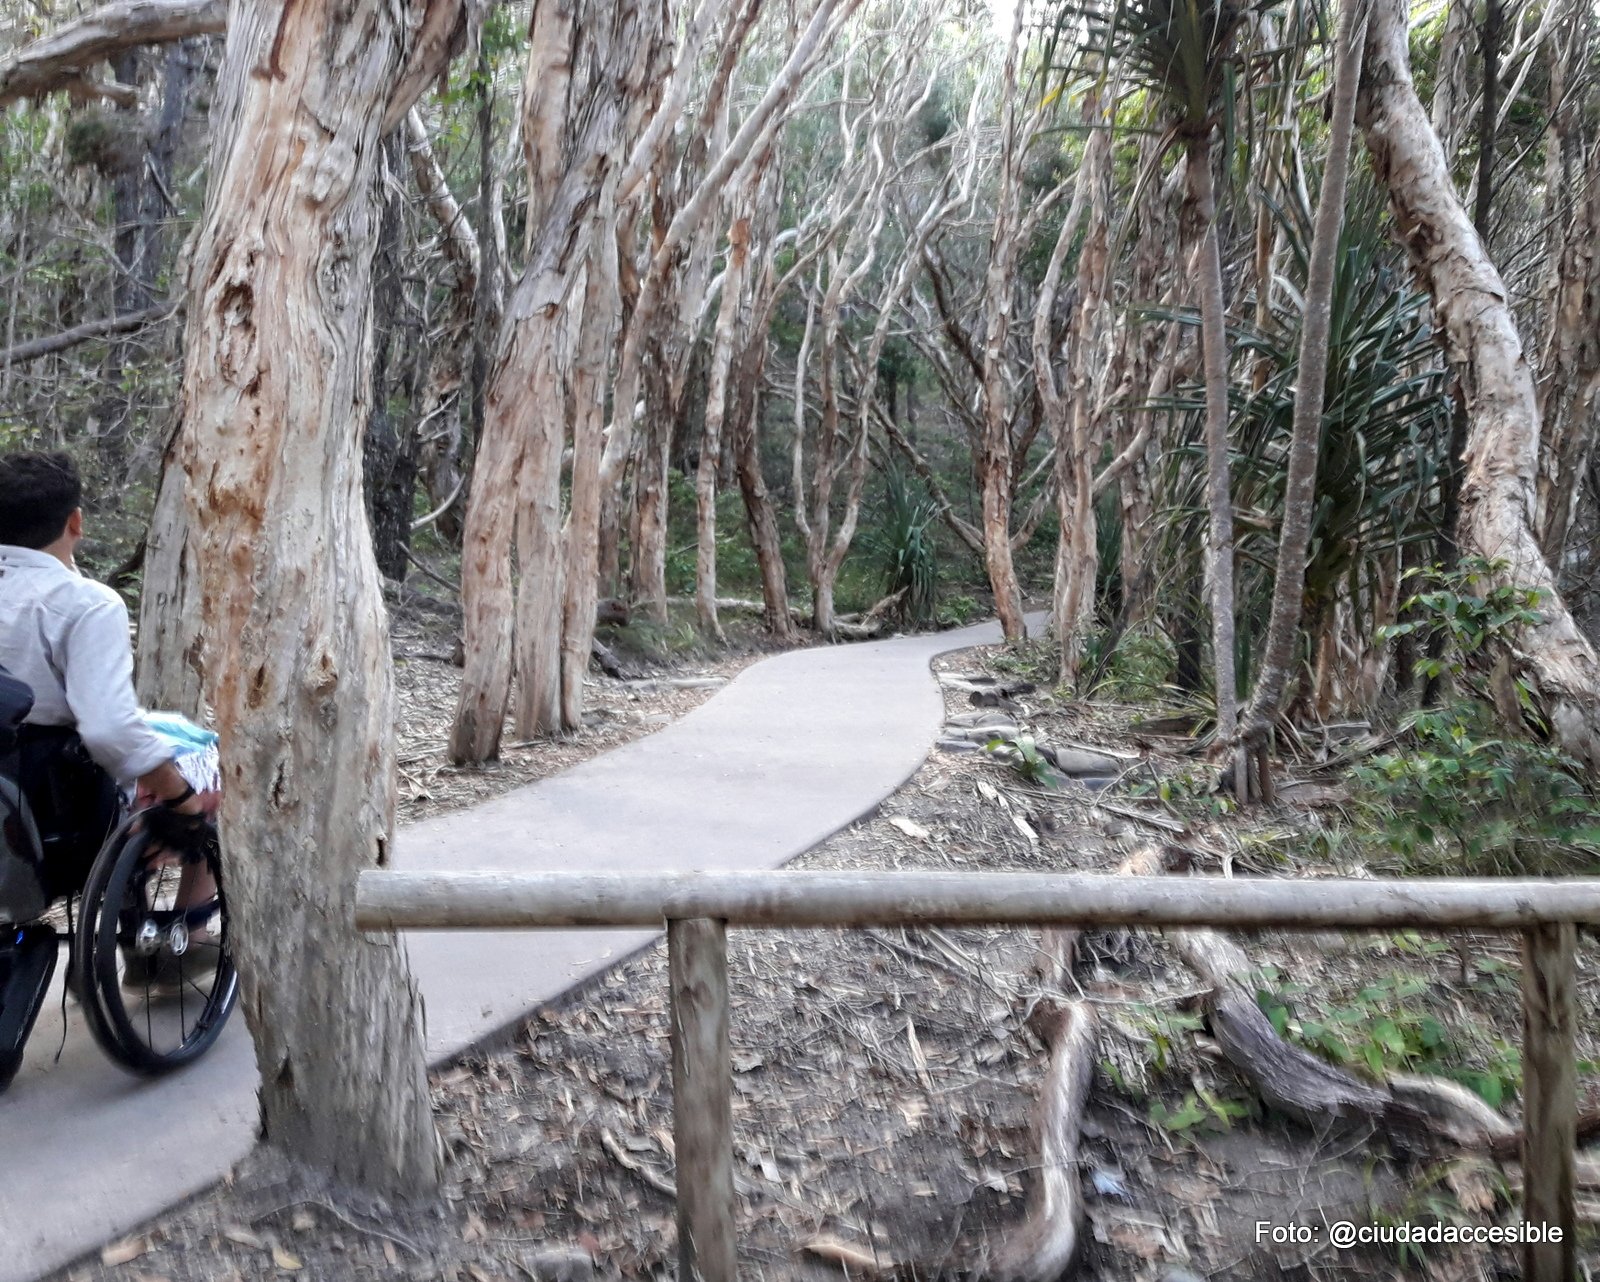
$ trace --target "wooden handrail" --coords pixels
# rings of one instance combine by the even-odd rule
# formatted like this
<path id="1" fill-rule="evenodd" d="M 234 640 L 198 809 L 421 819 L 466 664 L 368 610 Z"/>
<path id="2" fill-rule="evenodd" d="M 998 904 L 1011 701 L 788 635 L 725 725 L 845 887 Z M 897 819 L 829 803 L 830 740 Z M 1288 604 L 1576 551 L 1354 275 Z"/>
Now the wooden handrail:
<path id="1" fill-rule="evenodd" d="M 1600 880 L 1473 880 L 1261 879 L 1198 877 L 1133 877 L 1087 874 L 784 871 L 596 874 L 555 872 L 509 874 L 370 871 L 360 874 L 355 923 L 364 930 L 661 927 L 666 921 L 708 917 L 736 927 L 795 928 L 919 925 L 1209 926 L 1225 929 L 1525 928 L 1556 923 L 1600 924 Z"/>
<path id="2" fill-rule="evenodd" d="M 363 930 L 667 927 L 672 1018 L 675 1150 L 678 1169 L 679 1277 L 704 1282 L 736 1282 L 726 928 L 798 928 L 909 925 L 1123 926 L 1310 929 L 1477 928 L 1520 931 L 1523 936 L 1524 1220 L 1561 1229 L 1561 1240 L 1526 1245 L 1523 1276 L 1530 1282 L 1573 1282 L 1575 1275 L 1574 1141 L 1576 1116 L 1574 1014 L 1576 925 L 1600 925 L 1600 880 L 1276 879 L 1118 876 L 1087 874 L 766 871 L 677 873 L 411 873 L 376 870 L 359 874 L 355 924 Z"/>

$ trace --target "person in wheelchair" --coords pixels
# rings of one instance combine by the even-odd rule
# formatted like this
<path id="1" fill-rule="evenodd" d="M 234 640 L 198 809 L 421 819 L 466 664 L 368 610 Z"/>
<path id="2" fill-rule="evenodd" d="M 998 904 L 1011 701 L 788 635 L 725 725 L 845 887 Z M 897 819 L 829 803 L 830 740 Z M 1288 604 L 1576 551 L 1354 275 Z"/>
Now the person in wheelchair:
<path id="1" fill-rule="evenodd" d="M 17 736 L 15 769 L 44 847 L 48 894 L 52 899 L 79 891 L 100 848 L 122 818 L 127 793 L 134 791 L 165 809 L 150 813 L 168 834 L 199 830 L 209 805 L 178 771 L 172 745 L 148 725 L 134 694 L 128 612 L 117 592 L 79 573 L 73 555 L 84 535 L 81 478 L 72 460 L 62 453 L 16 453 L 0 457 L 0 666 L 32 690 L 33 706 Z M 200 903 L 217 893 L 203 863 L 183 868 L 178 906 Z M 125 985 L 161 983 L 159 956 L 128 958 Z M 196 948 L 188 963 L 204 965 L 204 949 Z"/>

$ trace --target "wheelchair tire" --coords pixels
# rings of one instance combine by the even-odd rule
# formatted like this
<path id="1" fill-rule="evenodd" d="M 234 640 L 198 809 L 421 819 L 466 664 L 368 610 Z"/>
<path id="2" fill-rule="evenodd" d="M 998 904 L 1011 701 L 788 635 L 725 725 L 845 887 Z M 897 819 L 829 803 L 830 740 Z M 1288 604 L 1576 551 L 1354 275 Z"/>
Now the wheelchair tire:
<path id="1" fill-rule="evenodd" d="M 137 1074 L 157 1075 L 180 1068 L 202 1055 L 217 1039 L 237 999 L 238 981 L 227 947 L 228 916 L 215 842 L 197 859 L 216 880 L 217 894 L 202 907 L 179 909 L 174 900 L 184 864 L 158 850 L 133 817 L 114 834 L 95 861 L 81 900 L 75 952 L 83 1009 L 92 1035 L 110 1057 Z M 215 970 L 200 966 L 190 954 L 189 931 L 199 925 L 211 936 L 193 947 L 211 949 Z"/>

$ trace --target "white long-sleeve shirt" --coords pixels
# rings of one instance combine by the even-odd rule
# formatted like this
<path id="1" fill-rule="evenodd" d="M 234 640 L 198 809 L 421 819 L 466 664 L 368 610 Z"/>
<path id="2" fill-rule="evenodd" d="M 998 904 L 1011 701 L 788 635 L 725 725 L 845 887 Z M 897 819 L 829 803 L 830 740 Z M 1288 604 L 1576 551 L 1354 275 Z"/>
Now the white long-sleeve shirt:
<path id="1" fill-rule="evenodd" d="M 94 760 L 125 785 L 174 758 L 172 748 L 146 725 L 134 694 L 128 612 L 117 592 L 76 572 L 47 552 L 0 544 L 0 664 L 32 689 L 35 701 L 27 721 L 34 725 L 75 727 Z"/>

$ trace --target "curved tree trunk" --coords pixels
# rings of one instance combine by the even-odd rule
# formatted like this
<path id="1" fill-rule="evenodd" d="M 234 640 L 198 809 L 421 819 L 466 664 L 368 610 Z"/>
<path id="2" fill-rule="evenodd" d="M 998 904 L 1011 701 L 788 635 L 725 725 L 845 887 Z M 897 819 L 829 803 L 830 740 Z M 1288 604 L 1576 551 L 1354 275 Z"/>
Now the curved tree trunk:
<path id="1" fill-rule="evenodd" d="M 1513 674 L 1525 680 L 1560 746 L 1593 773 L 1600 772 L 1600 663 L 1561 599 L 1533 528 L 1540 422 L 1534 385 L 1503 284 L 1451 183 L 1443 151 L 1418 98 L 1410 72 L 1406 14 L 1402 0 L 1373 0 L 1357 116 L 1378 178 L 1388 192 L 1398 235 L 1432 300 L 1438 328 L 1462 388 L 1469 427 L 1460 504 L 1459 540 L 1464 551 L 1497 565 L 1492 582 L 1541 589 L 1540 620 L 1508 655 Z"/>
<path id="2" fill-rule="evenodd" d="M 263 1140 L 340 1181 L 407 1195 L 435 1187 L 437 1166 L 417 997 L 397 941 L 353 929 L 356 874 L 388 862 L 394 802 L 393 696 L 386 621 L 361 495 L 361 443 L 370 401 L 370 294 L 380 141 L 445 65 L 469 18 L 454 0 L 271 3 L 235 0 L 215 104 L 211 178 L 190 276 L 182 441 L 206 620 L 205 681 L 223 743 L 223 823 L 237 960 L 260 1073 Z"/>
<path id="3" fill-rule="evenodd" d="M 1361 5 L 1349 0 L 1339 9 L 1333 77 L 1333 104 L 1329 145 L 1316 212 L 1303 308 L 1285 496 L 1268 630 L 1256 685 L 1242 728 L 1247 751 L 1262 751 L 1283 700 L 1303 607 L 1305 580 L 1315 502 L 1315 490 L 1329 354 L 1329 335 L 1362 47 L 1362 33 L 1355 29 Z"/>

